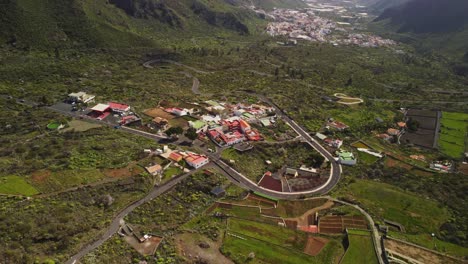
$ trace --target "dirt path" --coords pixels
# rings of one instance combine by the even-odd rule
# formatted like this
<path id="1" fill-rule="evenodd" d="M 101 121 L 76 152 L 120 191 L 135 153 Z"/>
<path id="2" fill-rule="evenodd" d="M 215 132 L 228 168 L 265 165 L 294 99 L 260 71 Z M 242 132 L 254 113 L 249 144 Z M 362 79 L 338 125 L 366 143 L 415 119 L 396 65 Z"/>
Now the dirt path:
<path id="1" fill-rule="evenodd" d="M 318 207 L 313 208 L 307 211 L 302 215 L 298 217 L 294 218 L 286 218 L 283 220 L 297 221 L 297 225 L 300 226 L 307 226 L 309 225 L 308 220 L 308 216 L 318 211 L 327 209 L 331 208 L 334 204 L 334 202 L 329 200 L 322 205 Z"/>

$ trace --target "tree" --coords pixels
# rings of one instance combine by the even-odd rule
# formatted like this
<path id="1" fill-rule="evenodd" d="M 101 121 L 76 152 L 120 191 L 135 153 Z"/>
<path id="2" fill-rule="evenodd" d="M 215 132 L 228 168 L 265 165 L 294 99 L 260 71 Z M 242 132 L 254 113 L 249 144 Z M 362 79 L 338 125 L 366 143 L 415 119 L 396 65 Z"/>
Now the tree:
<path id="1" fill-rule="evenodd" d="M 195 128 L 190 128 L 186 131 L 185 135 L 187 138 L 193 141 L 194 140 L 198 137 L 198 135 Z"/>
<path id="2" fill-rule="evenodd" d="M 406 124 L 410 132 L 411 130 L 412 132 L 417 131 L 420 125 L 418 121 L 416 120 L 414 120 L 410 118 L 407 122 Z"/>
<path id="3" fill-rule="evenodd" d="M 183 132 L 183 128 L 179 127 L 172 127 L 165 131 L 165 132 L 168 136 L 177 135 L 181 135 Z"/>

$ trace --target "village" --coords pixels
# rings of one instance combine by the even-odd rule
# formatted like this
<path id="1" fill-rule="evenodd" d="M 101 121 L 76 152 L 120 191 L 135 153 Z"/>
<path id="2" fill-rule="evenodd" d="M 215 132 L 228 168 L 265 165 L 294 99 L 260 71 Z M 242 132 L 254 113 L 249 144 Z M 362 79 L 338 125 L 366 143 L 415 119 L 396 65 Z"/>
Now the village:
<path id="1" fill-rule="evenodd" d="M 320 16 L 320 12 L 327 12 L 337 11 L 339 15 L 344 13 L 346 9 L 342 7 L 330 6 L 317 6 L 310 4 L 312 7 L 301 10 L 277 9 L 268 14 L 276 20 L 268 24 L 266 32 L 272 36 L 285 36 L 291 39 L 291 43 L 297 43 L 297 40 L 303 40 L 307 41 L 329 43 L 335 46 L 342 45 L 356 45 L 362 47 L 386 47 L 396 45 L 395 41 L 387 39 L 374 35 L 361 32 L 349 22 L 340 21 L 336 22 L 330 19 Z M 354 20 L 353 17 L 348 17 L 342 14 L 342 20 L 347 21 Z"/>
<path id="2" fill-rule="evenodd" d="M 265 151 L 259 144 L 293 142 L 302 148 L 300 137 L 274 132 L 276 139 L 259 132 L 272 133 L 281 121 L 273 107 L 261 102 L 253 103 L 230 103 L 213 100 L 186 103 L 182 102 L 161 102 L 155 107 L 143 110 L 141 114 L 135 113 L 130 105 L 120 102 L 111 101 L 103 103 L 95 102 L 96 96 L 81 92 L 68 94 L 67 99 L 53 106 L 56 110 L 65 111 L 80 118 L 105 123 L 116 129 L 124 128 L 129 131 L 151 135 L 160 142 L 164 142 L 160 148 L 143 150 L 149 156 L 142 165 L 150 176 L 155 177 L 155 184 L 161 184 L 175 176 L 198 169 L 210 163 L 210 157 L 220 158 L 242 173 L 260 187 L 279 192 L 289 192 L 306 191 L 316 188 L 329 180 L 328 163 L 326 159 L 316 159 L 321 155 L 304 156 L 301 163 L 284 160 L 273 162 L 274 156 L 268 156 L 260 167 L 264 170 L 261 174 L 250 175 L 250 171 L 245 169 L 244 159 L 250 155 L 258 155 Z M 345 148 L 343 136 L 350 128 L 346 123 L 330 118 L 325 121 L 322 129 L 312 134 L 329 152 L 335 155 L 334 159 L 340 164 L 348 166 L 356 166 L 359 159 L 376 161 L 384 158 L 388 154 L 374 148 L 363 142 L 348 142 Z M 409 130 L 404 119 L 381 133 L 374 134 L 377 139 L 392 144 L 400 144 L 400 138 Z M 411 155 L 412 159 L 425 162 L 424 169 L 449 173 L 453 168 L 452 161 L 440 160 L 427 161 L 423 155 Z M 335 94 L 334 99 L 323 99 L 336 103 L 350 105 L 363 103 L 363 99 L 350 97 L 343 94 Z M 248 154 L 257 146 L 256 154 Z M 379 117 L 375 122 L 382 122 Z M 61 123 L 57 128 L 64 127 Z M 311 154 L 315 151 L 310 149 Z"/>

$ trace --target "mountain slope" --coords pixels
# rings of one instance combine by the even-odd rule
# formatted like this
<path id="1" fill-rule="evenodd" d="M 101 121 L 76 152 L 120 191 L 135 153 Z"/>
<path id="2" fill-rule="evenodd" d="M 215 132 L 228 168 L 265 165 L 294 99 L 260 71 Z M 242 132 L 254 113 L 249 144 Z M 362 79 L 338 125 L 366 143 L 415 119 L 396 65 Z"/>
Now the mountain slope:
<path id="1" fill-rule="evenodd" d="M 53 48 L 59 46 L 71 46 L 82 45 L 92 47 L 121 47 L 154 46 L 158 39 L 177 34 L 184 36 L 209 32 L 225 32 L 231 34 L 249 34 L 249 29 L 246 22 L 257 19 L 254 13 L 240 7 L 231 5 L 223 0 L 182 0 L 178 1 L 168 0 L 50 0 L 46 1 L 26 0 L 0 0 L 0 44 L 6 43 L 13 44 L 19 47 L 30 47 Z"/>
<path id="2" fill-rule="evenodd" d="M 462 61 L 463 56 L 468 52 L 468 17 L 466 13 L 468 9 L 468 1 L 464 0 L 447 0 L 443 1 L 435 0 L 411 0 L 404 4 L 399 6 L 387 9 L 376 19 L 371 27 L 382 34 L 402 42 L 414 45 L 417 49 L 423 52 L 436 51 L 440 52 L 453 61 L 458 62 Z"/>
<path id="3" fill-rule="evenodd" d="M 446 0 L 442 1 L 438 0 L 412 0 L 405 4 L 392 8 L 386 9 L 379 17 L 376 21 L 389 19 L 393 25 L 399 25 L 399 32 L 432 33 L 444 33 L 456 31 L 461 29 L 468 24 L 468 18 L 467 14 L 468 8 L 468 1 L 464 0 Z"/>

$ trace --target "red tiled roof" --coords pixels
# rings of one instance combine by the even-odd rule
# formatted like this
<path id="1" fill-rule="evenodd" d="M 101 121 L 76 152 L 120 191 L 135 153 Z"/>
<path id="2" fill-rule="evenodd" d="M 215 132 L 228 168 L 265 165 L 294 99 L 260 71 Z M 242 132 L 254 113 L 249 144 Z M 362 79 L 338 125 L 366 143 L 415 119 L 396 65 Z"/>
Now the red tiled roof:
<path id="1" fill-rule="evenodd" d="M 317 225 L 310 225 L 308 226 L 298 226 L 298 230 L 299 229 L 306 232 L 313 233 L 318 233 L 318 229 Z"/>
<path id="2" fill-rule="evenodd" d="M 114 102 L 110 102 L 107 104 L 111 107 L 110 108 L 114 110 L 127 111 L 130 109 L 130 106 L 125 104 L 122 104 Z"/>
<path id="3" fill-rule="evenodd" d="M 172 152 L 169 156 L 169 158 L 175 161 L 180 161 L 183 157 L 182 155 L 176 152 Z"/>

